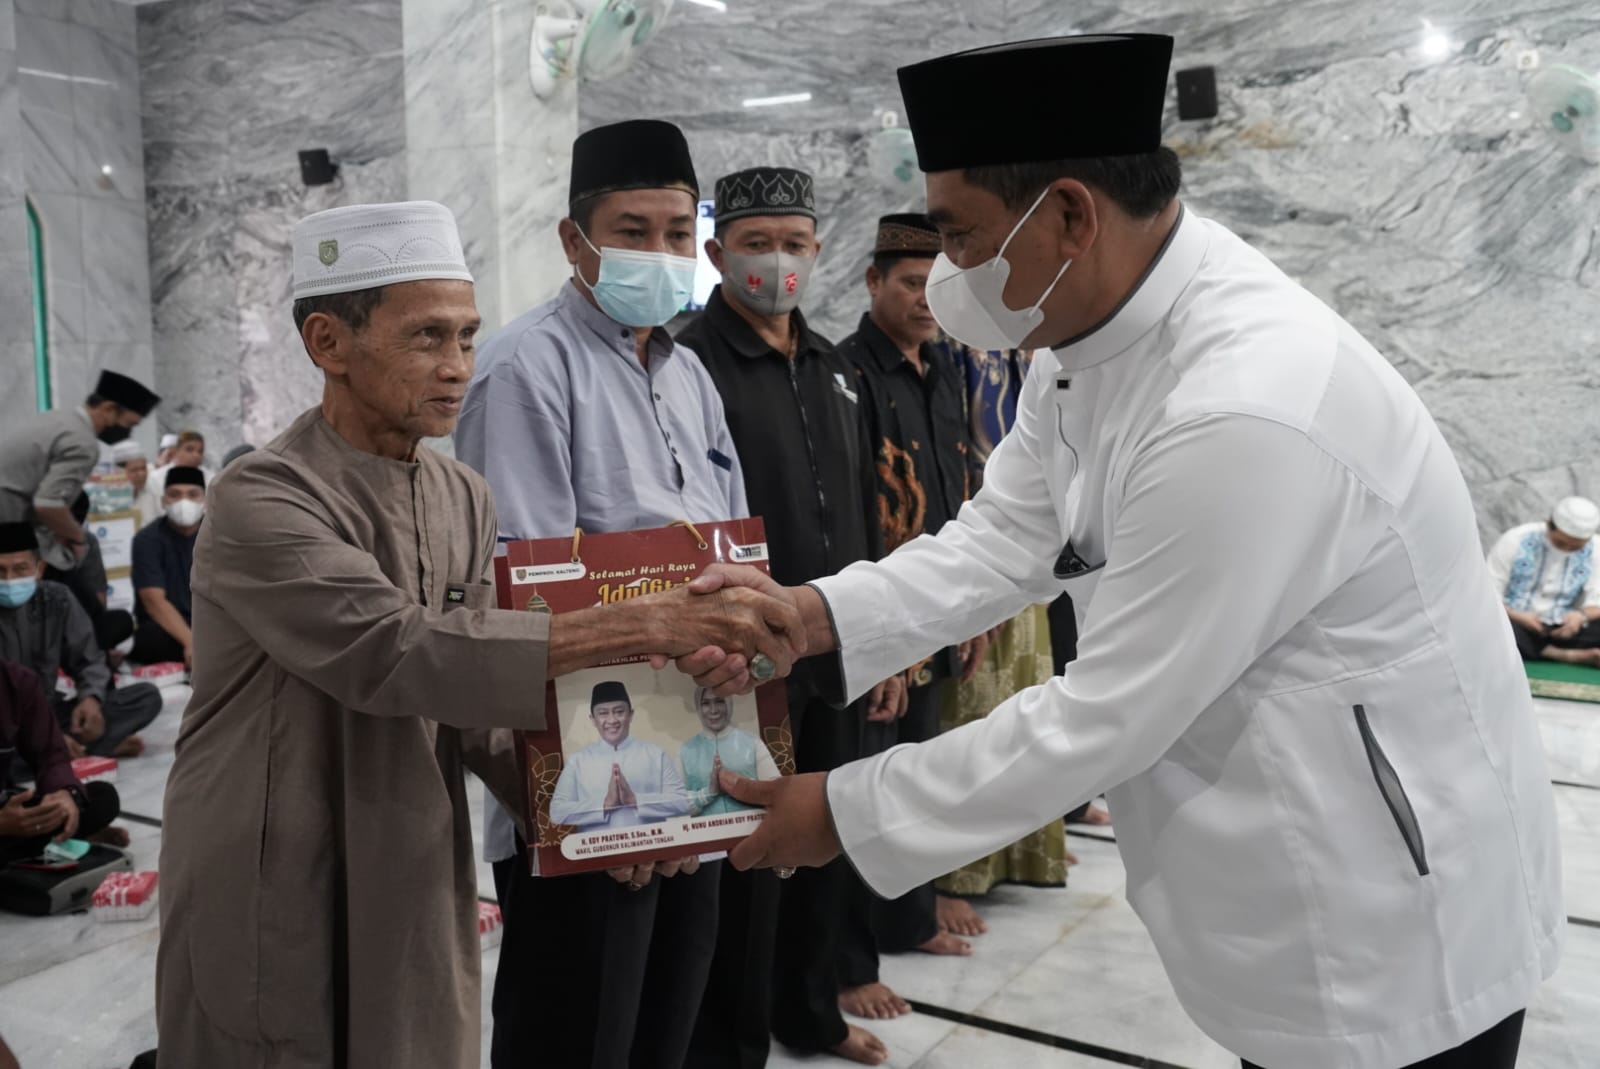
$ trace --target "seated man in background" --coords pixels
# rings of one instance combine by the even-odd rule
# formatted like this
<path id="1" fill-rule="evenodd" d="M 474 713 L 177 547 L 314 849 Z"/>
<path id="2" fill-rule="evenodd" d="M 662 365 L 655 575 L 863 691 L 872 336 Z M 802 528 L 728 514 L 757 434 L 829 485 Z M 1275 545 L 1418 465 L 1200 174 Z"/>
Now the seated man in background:
<path id="1" fill-rule="evenodd" d="M 161 469 L 173 463 L 173 458 L 178 442 L 178 434 L 169 432 L 161 436 L 155 464 L 155 469 Z"/>
<path id="2" fill-rule="evenodd" d="M 162 511 L 160 490 L 149 478 L 151 471 L 149 463 L 140 445 L 131 439 L 119 443 L 112 448 L 113 460 L 126 476 L 134 492 L 133 508 L 138 515 L 137 525 L 140 529 L 160 518 Z"/>
<path id="3" fill-rule="evenodd" d="M 630 738 L 634 713 L 631 698 L 622 682 L 608 681 L 597 684 L 592 690 L 590 719 L 600 737 L 597 741 L 570 755 L 559 777 L 550 804 L 550 821 L 584 830 L 627 827 L 656 822 L 687 814 L 690 808 L 681 773 L 667 752 L 653 743 Z"/>
<path id="4" fill-rule="evenodd" d="M 180 466 L 167 470 L 162 501 L 164 517 L 141 530 L 134 538 L 132 549 L 132 581 L 136 596 L 137 627 L 130 659 L 141 664 L 181 661 L 190 668 L 192 646 L 190 577 L 193 565 L 194 546 L 205 511 L 205 477 L 199 468 Z"/>
<path id="5" fill-rule="evenodd" d="M 156 468 L 152 475 L 158 488 L 164 487 L 165 476 L 173 467 L 191 467 L 203 470 L 208 478 L 213 477 L 214 473 L 205 464 L 205 442 L 203 437 L 198 431 L 188 430 L 177 435 L 177 444 L 172 452 L 170 461 Z"/>
<path id="6" fill-rule="evenodd" d="M 1600 527 L 1600 507 L 1588 499 L 1571 496 L 1558 502 L 1548 520 L 1518 525 L 1499 538 L 1487 560 L 1495 586 L 1501 593 L 1523 661 L 1549 660 L 1600 667 L 1600 560 L 1594 550 L 1594 538 Z"/>
<path id="7" fill-rule="evenodd" d="M 68 747 L 31 671 L 24 666 L 0 659 L 0 799 L 0 866 L 39 855 L 51 840 L 90 839 L 119 846 L 128 845 L 127 831 L 109 826 L 121 810 L 117 789 L 107 782 L 80 783 L 72 769 Z M 20 759 L 32 772 L 35 786 L 24 791 L 13 787 L 13 761 Z"/>
<path id="8" fill-rule="evenodd" d="M 680 754 L 692 815 L 717 815 L 755 808 L 726 795 L 720 788 L 720 774 L 724 768 L 746 778 L 763 780 L 779 778 L 780 772 L 766 745 L 754 735 L 732 726 L 732 700 L 704 687 L 697 687 L 694 696 L 695 706 L 703 731 L 682 745 Z"/>
<path id="9" fill-rule="evenodd" d="M 72 756 L 135 756 L 144 750 L 137 733 L 158 715 L 164 701 L 155 685 L 137 682 L 112 690 L 111 670 L 95 639 L 90 620 L 65 586 L 42 578 L 44 567 L 31 523 L 0 524 L 0 658 L 32 668 L 44 696 L 52 702 Z M 56 679 L 63 669 L 75 684 L 76 694 L 71 700 L 56 694 Z"/>

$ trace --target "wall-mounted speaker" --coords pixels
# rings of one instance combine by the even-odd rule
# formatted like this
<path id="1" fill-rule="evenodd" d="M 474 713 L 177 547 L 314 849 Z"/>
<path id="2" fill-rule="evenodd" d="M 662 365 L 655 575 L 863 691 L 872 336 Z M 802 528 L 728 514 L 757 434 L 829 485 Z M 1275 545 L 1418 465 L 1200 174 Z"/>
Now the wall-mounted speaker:
<path id="1" fill-rule="evenodd" d="M 1199 120 L 1215 118 L 1218 113 L 1218 104 L 1215 71 L 1213 67 L 1206 66 L 1178 71 L 1175 76 L 1177 92 L 1179 118 L 1183 120 Z"/>
<path id="2" fill-rule="evenodd" d="M 333 183 L 338 173 L 338 165 L 331 160 L 327 149 L 320 149 L 299 150 L 298 154 L 303 183 L 308 186 L 318 186 Z"/>

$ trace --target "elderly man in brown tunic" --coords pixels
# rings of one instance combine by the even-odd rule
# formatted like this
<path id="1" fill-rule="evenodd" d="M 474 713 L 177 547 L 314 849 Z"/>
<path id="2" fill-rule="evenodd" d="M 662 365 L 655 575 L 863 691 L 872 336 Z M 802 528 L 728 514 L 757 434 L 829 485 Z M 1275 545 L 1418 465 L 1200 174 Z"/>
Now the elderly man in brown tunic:
<path id="1" fill-rule="evenodd" d="M 803 643 L 795 614 L 776 602 L 736 590 L 718 606 L 677 592 L 554 617 L 493 609 L 494 506 L 482 477 L 418 444 L 452 430 L 473 369 L 472 336 L 480 325 L 454 219 L 441 205 L 416 202 L 335 209 L 309 216 L 294 231 L 295 315 L 306 350 L 325 375 L 324 398 L 271 444 L 236 462 L 215 482 L 194 557 L 194 697 L 185 714 L 166 795 L 157 1002 L 162 1067 L 458 1069 L 478 1065 L 480 996 L 475 873 L 462 768 L 474 770 L 520 813 L 522 789 L 506 728 L 542 727 L 547 679 L 637 652 L 678 655 L 713 646 L 766 654 L 785 672 Z"/>

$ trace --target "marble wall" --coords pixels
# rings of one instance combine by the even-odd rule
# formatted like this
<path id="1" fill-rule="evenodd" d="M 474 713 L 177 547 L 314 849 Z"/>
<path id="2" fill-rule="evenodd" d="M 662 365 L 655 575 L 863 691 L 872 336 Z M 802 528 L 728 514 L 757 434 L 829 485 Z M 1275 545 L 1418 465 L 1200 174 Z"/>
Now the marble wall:
<path id="1" fill-rule="evenodd" d="M 407 164 L 409 196 L 443 202 L 456 212 L 485 330 L 492 330 L 553 295 L 569 272 L 555 229 L 564 214 L 572 143 L 577 133 L 577 85 L 571 81 L 559 82 L 547 101 L 534 97 L 528 77 L 529 38 L 536 0 L 404 0 Z"/>
<path id="2" fill-rule="evenodd" d="M 649 114 L 684 125 L 706 190 L 719 174 L 760 162 L 804 166 L 816 175 L 825 247 L 806 308 L 817 326 L 835 338 L 851 331 L 866 302 L 861 278 L 877 215 L 919 205 L 921 187 L 884 188 L 870 176 L 867 156 L 883 109 L 899 109 L 894 67 L 961 48 L 1062 33 L 1123 30 L 1171 33 L 1178 39 L 1174 67 L 1216 66 L 1222 114 L 1210 123 L 1180 123 L 1170 108 L 1166 140 L 1185 156 L 1185 201 L 1233 227 L 1358 326 L 1416 386 L 1451 441 L 1477 497 L 1484 534 L 1543 514 L 1552 498 L 1576 491 L 1600 497 L 1600 170 L 1565 158 L 1528 124 L 1522 95 L 1524 54 L 1600 71 L 1600 20 L 1589 0 L 1451 0 L 1308 0 L 1290 7 L 1267 0 L 863 0 L 845 5 L 806 0 L 779 6 L 729 1 L 727 12 L 681 2 L 641 63 L 621 77 L 580 93 L 582 127 Z M 745 98 L 811 92 L 806 103 L 747 109 Z M 1036 88 L 1019 83 L 1019 102 Z"/>
<path id="3" fill-rule="evenodd" d="M 35 410 L 30 288 L 21 153 L 0 150 L 0 373 L 6 386 L 0 390 L 0 423 Z M 22 143 L 15 30 L 14 0 L 0 0 L 0 145 L 14 146 Z"/>
<path id="4" fill-rule="evenodd" d="M 291 318 L 290 231 L 304 214 L 343 204 L 403 199 L 406 193 L 404 65 L 400 0 L 163 0 L 138 7 L 138 32 L 157 382 L 168 398 L 159 414 L 164 428 L 193 427 L 206 434 L 209 450 L 219 454 L 240 440 L 262 445 L 321 396 L 321 377 L 302 349 Z M 335 184 L 308 188 L 301 182 L 297 151 L 325 147 L 341 167 Z"/>
<path id="5" fill-rule="evenodd" d="M 14 88 L 21 118 L 19 137 L 5 141 L 17 151 L 3 153 L 20 166 L 22 187 L 40 217 L 46 265 L 52 393 L 56 407 L 79 403 L 92 388 L 100 370 L 110 368 L 152 381 L 151 319 L 134 7 L 117 0 L 17 0 L 11 21 L 16 57 Z M 31 333 L 26 362 L 19 365 L 10 351 L 5 364 L 33 379 Z M 8 227 L 4 249 L 26 251 L 25 238 L 14 243 Z M 31 325 L 31 304 L 21 323 Z M 8 269 L 6 286 L 17 285 Z M 25 269 L 19 283 L 29 285 Z"/>

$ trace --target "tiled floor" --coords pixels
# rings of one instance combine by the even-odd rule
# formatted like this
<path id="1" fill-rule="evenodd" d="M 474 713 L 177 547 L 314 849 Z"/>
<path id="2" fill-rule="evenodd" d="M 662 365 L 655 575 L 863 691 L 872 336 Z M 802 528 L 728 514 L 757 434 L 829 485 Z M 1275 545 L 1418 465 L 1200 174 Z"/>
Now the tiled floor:
<path id="1" fill-rule="evenodd" d="M 1086 1069 L 1136 1063 L 1129 1055 L 1184 1069 L 1233 1069 L 1239 1062 L 1200 1033 L 1177 1006 L 1147 936 L 1122 897 L 1123 873 L 1114 845 L 1075 836 L 1069 843 L 1082 860 L 1063 892 L 1010 888 L 997 892 L 984 910 L 991 927 L 972 959 L 900 958 L 885 962 L 885 980 L 906 996 L 964 1019 L 961 1024 L 927 1012 L 871 1026 L 890 1046 L 892 1066 L 925 1069 Z M 39 919 L 0 915 L 0 1031 L 17 1051 L 24 1069 L 119 1069 L 155 1041 L 152 1009 L 156 923 L 99 925 L 82 915 Z M 1554 779 L 1575 785 L 1555 787 L 1563 839 L 1568 913 L 1600 922 L 1600 706 L 1540 700 L 1539 711 Z M 1594 1069 L 1600 1065 L 1600 926 L 1572 925 L 1564 964 L 1530 1009 L 1522 1064 L 1533 1069 Z M 119 786 L 127 812 L 157 818 L 182 699 L 180 692 L 146 736 L 151 752 L 122 766 Z M 154 867 L 160 842 L 160 829 L 129 821 L 137 867 Z M 774 1051 L 773 1067 L 844 1063 Z M 485 955 L 485 1022 L 497 953 Z M 480 866 L 480 883 L 491 886 L 486 866 Z"/>

